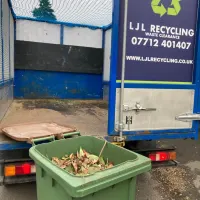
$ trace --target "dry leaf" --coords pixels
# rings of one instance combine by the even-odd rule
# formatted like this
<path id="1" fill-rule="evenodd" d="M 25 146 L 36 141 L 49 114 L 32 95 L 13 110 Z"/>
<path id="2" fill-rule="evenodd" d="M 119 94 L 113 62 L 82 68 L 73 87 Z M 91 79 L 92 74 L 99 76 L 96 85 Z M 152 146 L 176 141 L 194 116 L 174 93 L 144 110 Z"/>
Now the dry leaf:
<path id="1" fill-rule="evenodd" d="M 86 150 L 83 150 L 84 153 L 87 158 L 89 154 Z"/>
<path id="2" fill-rule="evenodd" d="M 70 154 L 69 158 L 72 159 L 74 158 L 74 154 L 72 154 L 74 153 Z"/>
<path id="3" fill-rule="evenodd" d="M 95 155 L 91 154 L 90 154 L 85 150 L 81 148 L 80 149 L 78 153 L 78 151 L 74 154 L 70 154 L 70 156 L 66 155 L 64 156 L 60 159 L 56 157 L 54 157 L 52 158 L 52 162 L 62 169 L 64 169 L 70 173 L 79 176 L 85 176 L 91 174 L 93 174 L 99 171 L 100 171 L 113 167 L 113 163 L 109 162 L 107 158 L 107 162 L 106 164 L 102 156 L 99 157 Z"/>
<path id="4" fill-rule="evenodd" d="M 111 164 L 110 162 L 107 168 L 112 168 L 113 166 L 112 162 Z"/>
<path id="5" fill-rule="evenodd" d="M 75 173 L 77 173 L 78 169 L 77 163 L 76 162 L 72 162 L 72 165 L 74 169 Z"/>

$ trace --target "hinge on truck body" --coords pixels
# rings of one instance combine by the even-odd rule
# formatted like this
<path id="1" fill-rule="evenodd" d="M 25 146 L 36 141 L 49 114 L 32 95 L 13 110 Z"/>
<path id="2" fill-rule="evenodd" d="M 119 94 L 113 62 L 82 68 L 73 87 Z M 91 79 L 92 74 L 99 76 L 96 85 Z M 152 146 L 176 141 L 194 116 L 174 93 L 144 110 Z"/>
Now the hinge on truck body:
<path id="1" fill-rule="evenodd" d="M 188 122 L 200 120 L 200 114 L 194 113 L 186 113 L 182 114 L 178 116 L 175 117 L 175 119 L 179 121 Z"/>

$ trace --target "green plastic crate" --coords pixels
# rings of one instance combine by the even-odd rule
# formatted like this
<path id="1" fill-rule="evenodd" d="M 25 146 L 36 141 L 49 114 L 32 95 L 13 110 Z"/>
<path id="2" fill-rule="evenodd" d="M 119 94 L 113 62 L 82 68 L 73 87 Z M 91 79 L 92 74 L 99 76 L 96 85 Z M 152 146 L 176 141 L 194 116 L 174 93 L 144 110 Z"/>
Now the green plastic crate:
<path id="1" fill-rule="evenodd" d="M 112 200 L 135 200 L 136 186 L 136 176 L 151 169 L 151 161 L 145 157 L 125 149 L 109 143 L 107 143 L 102 155 L 106 159 L 108 158 L 115 165 L 113 168 L 107 169 L 85 177 L 78 177 L 70 174 L 64 170 L 59 168 L 51 162 L 51 158 L 55 156 L 57 157 L 61 157 L 66 154 L 75 153 L 81 147 L 90 153 L 97 155 L 99 154 L 104 144 L 104 141 L 91 136 L 83 136 L 75 138 L 60 140 L 34 146 L 30 150 L 30 157 L 35 161 L 36 165 L 37 195 L 39 200 Z"/>

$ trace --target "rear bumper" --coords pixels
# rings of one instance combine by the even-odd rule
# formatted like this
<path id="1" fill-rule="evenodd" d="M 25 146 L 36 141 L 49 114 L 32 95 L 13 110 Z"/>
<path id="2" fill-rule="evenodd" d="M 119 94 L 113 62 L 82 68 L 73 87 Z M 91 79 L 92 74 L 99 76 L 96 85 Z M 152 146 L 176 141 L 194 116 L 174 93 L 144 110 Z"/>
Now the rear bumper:
<path id="1" fill-rule="evenodd" d="M 178 165 L 178 162 L 174 161 L 165 161 L 163 162 L 152 162 L 152 168 L 169 167 L 174 167 Z"/>
<path id="2" fill-rule="evenodd" d="M 17 184 L 26 183 L 35 182 L 36 180 L 36 176 L 34 175 L 30 175 L 28 176 L 24 176 L 12 177 L 6 178 L 4 177 L 1 183 L 2 185 L 6 185 Z"/>
<path id="3" fill-rule="evenodd" d="M 10 164 L 18 162 L 30 162 L 31 160 L 29 156 L 29 148 L 24 148 L 20 149 L 0 150 L 0 158 L 1 156 L 0 165 L 0 185 L 4 185 L 15 184 L 32 182 L 36 181 L 35 174 L 19 176 L 9 177 L 5 177 L 4 174 L 4 167 L 6 164 Z"/>
<path id="4" fill-rule="evenodd" d="M 37 179 L 36 178 L 35 174 L 27 175 L 19 176 L 9 177 L 5 177 L 4 174 L 4 165 L 7 164 L 8 164 L 8 163 L 1 161 L 0 164 L 0 185 L 4 185 L 17 184 L 24 183 L 33 182 Z M 12 162 L 8 162 L 11 164 L 12 164 Z"/>

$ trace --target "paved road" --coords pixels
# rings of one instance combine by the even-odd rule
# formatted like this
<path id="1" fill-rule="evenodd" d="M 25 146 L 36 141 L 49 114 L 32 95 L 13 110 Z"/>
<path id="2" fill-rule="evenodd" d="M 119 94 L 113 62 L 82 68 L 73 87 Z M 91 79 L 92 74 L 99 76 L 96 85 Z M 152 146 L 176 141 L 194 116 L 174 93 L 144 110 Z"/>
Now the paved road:
<path id="1" fill-rule="evenodd" d="M 137 200 L 200 200 L 200 142 L 191 140 L 169 140 L 162 143 L 174 145 L 177 147 L 177 151 L 178 155 L 177 156 L 180 163 L 177 167 L 164 168 L 154 169 L 149 173 L 139 176 L 138 183 Z"/>
<path id="2" fill-rule="evenodd" d="M 177 146 L 178 160 L 180 163 L 178 167 L 168 168 L 161 168 L 152 170 L 150 173 L 146 173 L 138 177 L 137 190 L 137 200 L 200 200 L 200 142 L 191 140 L 169 140 L 161 143 L 163 143 Z M 42 107 L 38 108 L 37 105 L 43 105 L 41 103 L 33 105 L 38 109 L 30 111 L 28 116 L 26 112 L 17 105 L 17 109 L 12 108 L 13 110 L 8 114 L 12 117 L 7 116 L 7 121 L 14 121 L 19 119 L 20 111 L 22 116 L 26 116 L 26 119 L 30 118 L 32 120 L 36 117 L 42 116 L 42 118 L 48 120 L 43 114 L 47 113 L 51 120 L 66 123 L 74 125 L 79 129 L 86 133 L 104 132 L 106 129 L 106 113 L 105 108 L 96 107 L 95 105 L 79 109 L 74 112 L 73 110 L 67 111 L 61 114 L 55 112 L 56 109 L 60 109 L 57 103 L 53 109 L 54 111 L 46 110 Z M 23 184 L 19 185 L 6 187 L 0 187 L 0 200 L 36 200 L 36 188 L 35 184 Z M 62 103 L 62 105 L 62 111 L 64 108 Z M 6 125 L 6 120 L 4 122 Z"/>
<path id="3" fill-rule="evenodd" d="M 198 141 L 194 141 L 188 140 L 184 141 L 180 140 L 172 143 L 178 147 L 178 159 L 180 162 L 179 166 L 175 168 L 165 168 L 155 169 L 150 172 L 139 176 L 138 180 L 137 189 L 137 200 L 200 200 L 200 144 Z M 21 185 L 5 187 L 0 187 L 0 200 L 36 200 L 36 188 L 35 184 L 25 184 Z M 166 143 L 170 143 L 173 141 L 166 141 Z"/>

